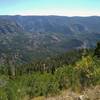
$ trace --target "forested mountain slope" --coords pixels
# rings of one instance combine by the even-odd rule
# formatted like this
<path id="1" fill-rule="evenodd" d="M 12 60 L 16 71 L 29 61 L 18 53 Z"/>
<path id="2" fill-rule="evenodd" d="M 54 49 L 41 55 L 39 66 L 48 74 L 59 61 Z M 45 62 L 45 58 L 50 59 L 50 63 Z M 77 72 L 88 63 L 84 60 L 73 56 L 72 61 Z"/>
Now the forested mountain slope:
<path id="1" fill-rule="evenodd" d="M 96 42 L 99 40 L 100 40 L 100 17 L 95 16 L 89 17 L 74 17 L 54 16 L 0 16 L 0 50 L 1 60 L 0 60 L 2 63 L 2 59 L 9 55 L 10 55 L 12 59 L 16 59 L 19 62 L 28 62 L 35 58 L 39 59 L 58 54 L 63 53 L 69 50 L 81 48 L 86 48 L 95 47 Z"/>

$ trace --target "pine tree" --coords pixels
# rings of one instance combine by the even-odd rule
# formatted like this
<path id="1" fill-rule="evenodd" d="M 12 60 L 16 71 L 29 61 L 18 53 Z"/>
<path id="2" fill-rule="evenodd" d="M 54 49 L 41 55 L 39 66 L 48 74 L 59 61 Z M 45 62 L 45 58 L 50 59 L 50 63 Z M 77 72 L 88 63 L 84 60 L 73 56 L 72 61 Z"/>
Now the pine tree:
<path id="1" fill-rule="evenodd" d="M 98 57 L 100 57 L 100 40 L 97 44 L 94 55 Z"/>

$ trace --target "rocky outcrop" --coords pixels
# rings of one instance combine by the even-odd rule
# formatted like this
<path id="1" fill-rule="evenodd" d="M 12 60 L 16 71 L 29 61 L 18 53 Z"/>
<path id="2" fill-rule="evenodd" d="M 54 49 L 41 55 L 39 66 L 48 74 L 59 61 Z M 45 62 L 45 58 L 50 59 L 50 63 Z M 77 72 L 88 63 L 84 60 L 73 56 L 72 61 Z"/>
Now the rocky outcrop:
<path id="1" fill-rule="evenodd" d="M 86 89 L 83 91 L 81 92 L 83 93 L 77 93 L 69 91 L 64 91 L 61 95 L 54 97 L 50 97 L 43 100 L 100 100 L 100 86 L 97 86 L 93 88 Z"/>

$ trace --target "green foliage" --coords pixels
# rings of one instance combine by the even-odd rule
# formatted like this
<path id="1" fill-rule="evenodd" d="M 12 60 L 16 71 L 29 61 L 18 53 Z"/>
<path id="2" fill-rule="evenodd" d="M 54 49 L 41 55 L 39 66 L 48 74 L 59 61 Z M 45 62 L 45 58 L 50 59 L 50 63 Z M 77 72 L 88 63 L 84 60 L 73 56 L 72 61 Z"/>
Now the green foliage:
<path id="1" fill-rule="evenodd" d="M 94 53 L 95 56 L 100 57 L 100 42 L 98 42 Z"/>
<path id="2" fill-rule="evenodd" d="M 39 96 L 45 95 L 46 96 L 50 94 L 56 94 L 58 92 L 59 88 L 58 89 L 59 85 L 56 79 L 52 74 L 46 73 L 40 74 L 42 73 L 35 73 L 30 77 L 28 86 L 30 87 L 30 91 L 29 92 L 30 96 L 37 96 L 41 95 Z"/>
<path id="3" fill-rule="evenodd" d="M 58 68 L 55 72 L 55 76 L 58 81 L 60 86 L 58 87 L 61 89 L 69 88 L 69 86 L 71 86 L 72 77 L 71 77 L 73 73 L 72 74 L 73 71 L 72 66 L 64 66 L 60 68 Z"/>
<path id="4" fill-rule="evenodd" d="M 14 70 L 12 72 L 12 67 L 13 67 L 12 63 L 1 64 L 0 67 L 0 100 L 24 100 L 24 96 L 25 98 L 26 96 L 30 99 L 37 96 L 45 96 L 56 95 L 60 90 L 67 89 L 71 89 L 74 91 L 79 91 L 85 88 L 85 87 L 89 87 L 95 85 L 100 85 L 100 59 L 97 57 L 93 57 L 91 51 L 90 53 L 88 49 L 89 54 L 87 54 L 84 56 L 82 56 L 83 49 L 79 51 L 74 51 L 70 53 L 65 53 L 67 54 L 54 58 L 49 58 L 45 60 L 35 61 L 29 64 L 19 65 L 14 65 L 15 70 Z M 13 72 L 14 71 L 15 75 L 14 76 Z M 9 61 L 8 59 L 7 61 Z M 71 63 L 68 63 L 69 62 Z"/>
<path id="5" fill-rule="evenodd" d="M 0 66 L 0 74 L 7 74 L 7 67 L 3 64 L 1 65 Z"/>
<path id="6" fill-rule="evenodd" d="M 4 89 L 0 88 L 0 100 L 8 100 L 7 95 Z"/>
<path id="7" fill-rule="evenodd" d="M 82 86 L 80 87 L 84 87 L 92 84 L 93 75 L 94 69 L 95 71 L 94 66 L 94 62 L 91 56 L 85 56 L 87 57 L 82 57 L 82 60 L 81 60 L 76 63 L 76 67 L 75 68 L 77 72 L 79 75 L 78 75 L 80 83 Z"/>

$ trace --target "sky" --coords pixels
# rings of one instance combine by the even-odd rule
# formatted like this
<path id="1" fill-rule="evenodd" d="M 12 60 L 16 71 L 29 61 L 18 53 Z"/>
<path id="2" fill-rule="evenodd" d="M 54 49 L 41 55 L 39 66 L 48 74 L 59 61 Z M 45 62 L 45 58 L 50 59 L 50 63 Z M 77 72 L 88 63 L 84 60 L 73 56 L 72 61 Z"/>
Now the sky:
<path id="1" fill-rule="evenodd" d="M 100 0 L 0 0 L 0 15 L 52 15 L 69 16 L 100 16 Z"/>

